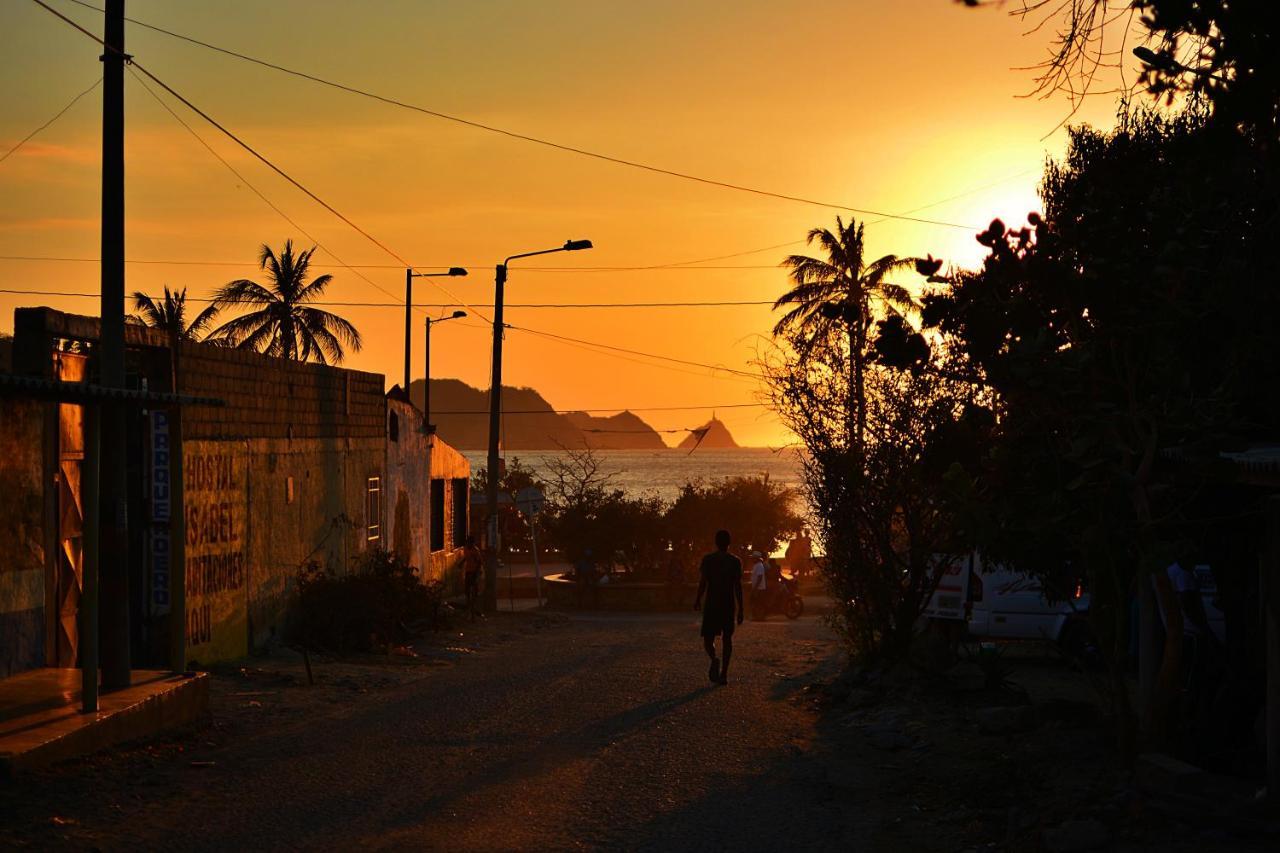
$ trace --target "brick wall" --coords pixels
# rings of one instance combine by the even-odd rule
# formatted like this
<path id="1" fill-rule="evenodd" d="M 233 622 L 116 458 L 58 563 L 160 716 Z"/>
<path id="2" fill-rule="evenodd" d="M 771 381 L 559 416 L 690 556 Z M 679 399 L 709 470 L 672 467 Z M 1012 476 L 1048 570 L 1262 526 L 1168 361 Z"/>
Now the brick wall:
<path id="1" fill-rule="evenodd" d="M 178 390 L 184 394 L 222 398 L 226 407 L 192 407 L 184 417 L 184 435 L 192 440 L 252 438 L 383 438 L 386 414 L 382 375 L 269 357 L 251 352 L 184 342 L 180 349 Z"/>

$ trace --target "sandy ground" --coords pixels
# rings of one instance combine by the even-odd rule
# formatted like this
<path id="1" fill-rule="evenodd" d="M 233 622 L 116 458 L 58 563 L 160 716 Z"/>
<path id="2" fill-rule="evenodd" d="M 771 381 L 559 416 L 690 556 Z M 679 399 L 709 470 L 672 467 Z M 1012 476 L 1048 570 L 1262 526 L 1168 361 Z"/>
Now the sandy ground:
<path id="1" fill-rule="evenodd" d="M 480 850 L 1038 850 L 1063 821 L 1089 819 L 1105 829 L 1106 850 L 1268 849 L 1156 813 L 1118 792 L 1124 780 L 1094 729 L 1067 713 L 1028 732 L 984 734 L 974 719 L 1000 695 L 957 695 L 927 681 L 855 687 L 833 682 L 844 658 L 820 619 L 750 623 L 740 629 L 730 685 L 709 685 L 694 614 L 586 614 L 571 616 L 514 612 L 434 635 L 418 645 L 419 656 L 313 659 L 314 686 L 294 653 L 285 651 L 216 673 L 209 723 L 164 740 L 52 768 L 0 787 L 0 848 L 135 850 L 361 849 Z M 1053 660 L 1029 660 L 1019 670 L 1036 698 L 1053 700 L 1071 674 Z"/>

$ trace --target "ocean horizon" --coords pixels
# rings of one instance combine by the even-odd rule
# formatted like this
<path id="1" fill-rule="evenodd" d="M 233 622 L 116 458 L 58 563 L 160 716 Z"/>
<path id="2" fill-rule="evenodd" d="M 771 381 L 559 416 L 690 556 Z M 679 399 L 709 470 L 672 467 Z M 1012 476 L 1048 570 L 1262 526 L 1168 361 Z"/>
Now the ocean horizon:
<path id="1" fill-rule="evenodd" d="M 609 476 L 609 484 L 632 496 L 655 495 L 667 502 L 675 501 L 685 483 L 710 481 L 738 476 L 767 477 L 773 482 L 799 489 L 802 485 L 802 468 L 798 453 L 795 449 L 745 448 L 699 449 L 692 452 L 673 448 L 638 450 L 594 450 L 594 454 L 601 462 L 601 473 Z M 509 466 L 516 460 L 540 477 L 546 477 L 548 461 L 566 458 L 569 452 L 561 450 L 514 450 L 503 453 Z M 487 465 L 487 453 L 482 450 L 461 451 L 471 464 L 473 473 Z"/>

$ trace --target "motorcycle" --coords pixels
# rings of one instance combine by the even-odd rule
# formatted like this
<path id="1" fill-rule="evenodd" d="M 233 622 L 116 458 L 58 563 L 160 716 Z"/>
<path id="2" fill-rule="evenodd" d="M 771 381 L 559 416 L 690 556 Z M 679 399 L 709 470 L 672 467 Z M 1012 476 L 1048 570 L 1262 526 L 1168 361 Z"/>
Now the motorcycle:
<path id="1" fill-rule="evenodd" d="M 753 620 L 761 621 L 776 613 L 780 613 L 792 620 L 799 618 L 803 614 L 804 602 L 798 591 L 798 582 L 794 579 L 783 578 L 778 586 L 763 593 L 754 593 L 751 602 L 751 612 Z"/>

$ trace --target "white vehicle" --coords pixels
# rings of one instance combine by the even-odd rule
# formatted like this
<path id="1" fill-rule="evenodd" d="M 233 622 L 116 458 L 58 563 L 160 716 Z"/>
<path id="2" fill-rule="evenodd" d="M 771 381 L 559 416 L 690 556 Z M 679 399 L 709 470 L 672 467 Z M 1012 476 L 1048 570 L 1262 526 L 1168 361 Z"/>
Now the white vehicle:
<path id="1" fill-rule="evenodd" d="M 1091 643 L 1086 618 L 1089 606 L 1089 595 L 1078 585 L 1059 601 L 1050 601 L 1038 579 L 995 565 L 984 565 L 980 554 L 971 554 L 960 557 L 947 557 L 943 574 L 925 612 L 925 616 L 936 619 L 961 619 L 967 622 L 967 634 L 979 638 L 1031 640 L 1041 639 L 1060 644 L 1073 653 L 1084 653 Z"/>
<path id="2" fill-rule="evenodd" d="M 939 583 L 924 613 L 927 618 L 965 621 L 968 635 L 977 638 L 1020 640 L 1042 639 L 1059 644 L 1068 654 L 1079 655 L 1087 653 L 1093 642 L 1087 619 L 1090 603 L 1089 593 L 1079 584 L 1051 602 L 1038 579 L 997 565 L 985 566 L 977 553 L 959 557 L 938 557 L 946 563 Z M 1225 621 L 1217 601 L 1217 588 L 1210 566 L 1201 564 L 1194 568 L 1210 627 L 1220 640 L 1225 640 Z"/>

